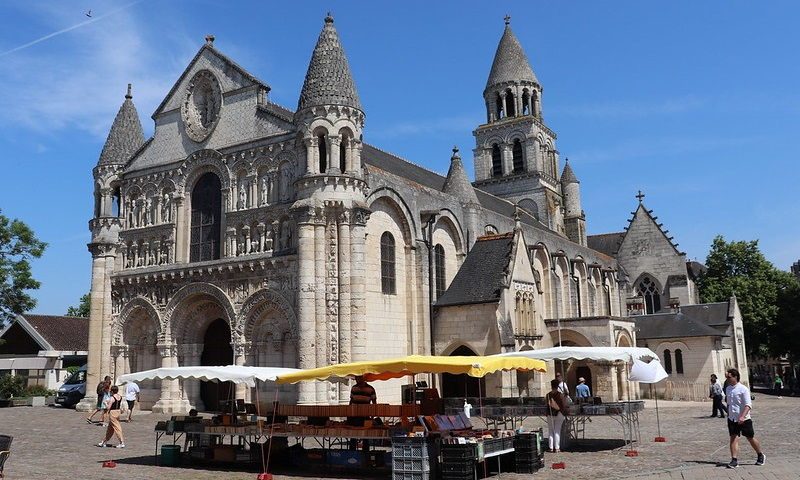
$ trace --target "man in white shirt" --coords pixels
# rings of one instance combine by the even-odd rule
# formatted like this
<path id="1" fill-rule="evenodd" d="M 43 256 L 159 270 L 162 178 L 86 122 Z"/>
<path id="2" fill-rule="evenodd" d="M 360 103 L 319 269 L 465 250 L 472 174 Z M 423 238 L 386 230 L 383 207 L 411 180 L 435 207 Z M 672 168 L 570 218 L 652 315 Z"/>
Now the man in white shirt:
<path id="1" fill-rule="evenodd" d="M 555 379 L 559 382 L 558 391 L 564 395 L 565 399 L 568 403 L 573 403 L 569 395 L 569 391 L 568 386 L 562 379 L 561 373 L 557 372 Z"/>
<path id="2" fill-rule="evenodd" d="M 730 444 L 731 460 L 727 467 L 734 468 L 738 467 L 739 436 L 743 434 L 757 454 L 756 465 L 764 465 L 765 456 L 761 449 L 760 443 L 755 437 L 753 425 L 750 413 L 752 406 L 752 399 L 749 389 L 744 385 L 740 383 L 740 374 L 737 369 L 730 368 L 725 375 L 727 380 L 725 391 L 728 409 L 728 429 L 730 437 Z"/>
<path id="3" fill-rule="evenodd" d="M 125 391 L 125 399 L 128 405 L 128 415 L 127 422 L 131 421 L 132 414 L 135 404 L 135 403 L 139 401 L 140 388 L 136 383 L 131 381 L 127 383 Z"/>

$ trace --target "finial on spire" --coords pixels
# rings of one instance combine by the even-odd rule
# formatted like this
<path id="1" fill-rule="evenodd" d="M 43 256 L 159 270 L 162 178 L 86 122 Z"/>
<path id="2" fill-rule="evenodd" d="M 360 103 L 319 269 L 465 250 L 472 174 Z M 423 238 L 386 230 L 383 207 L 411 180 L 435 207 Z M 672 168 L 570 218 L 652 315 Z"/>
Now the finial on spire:
<path id="1" fill-rule="evenodd" d="M 506 14 L 504 18 L 505 25 L 509 25 L 510 24 L 511 16 L 507 14 Z"/>
<path id="2" fill-rule="evenodd" d="M 132 85 L 133 84 L 129 83 L 127 85 L 127 92 L 125 96 L 126 99 L 132 99 Z"/>
<path id="3" fill-rule="evenodd" d="M 332 14 L 330 11 L 328 11 L 324 21 L 325 21 L 326 24 L 332 24 L 334 21 Z"/>
<path id="4" fill-rule="evenodd" d="M 453 154 L 451 158 L 451 160 L 454 159 L 460 159 L 459 149 L 457 145 L 456 147 L 455 144 L 452 150 Z"/>
<path id="5" fill-rule="evenodd" d="M 205 36 L 205 41 L 207 46 L 213 46 L 215 40 L 215 36 L 213 34 L 209 34 Z"/>
<path id="6" fill-rule="evenodd" d="M 641 205 L 643 202 L 643 198 L 645 197 L 645 193 L 644 195 L 640 189 L 637 194 L 636 197 Z"/>

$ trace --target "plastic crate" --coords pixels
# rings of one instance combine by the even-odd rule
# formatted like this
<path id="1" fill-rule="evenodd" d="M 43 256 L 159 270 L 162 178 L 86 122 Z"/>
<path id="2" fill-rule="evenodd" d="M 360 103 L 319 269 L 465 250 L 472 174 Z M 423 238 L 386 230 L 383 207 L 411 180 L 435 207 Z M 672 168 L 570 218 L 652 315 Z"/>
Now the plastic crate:
<path id="1" fill-rule="evenodd" d="M 425 437 L 392 437 L 392 458 L 429 458 L 430 456 L 429 450 L 430 446 Z"/>
<path id="2" fill-rule="evenodd" d="M 476 463 L 472 462 L 448 463 L 441 463 L 441 471 L 444 478 L 449 474 L 455 474 L 461 476 L 469 474 L 474 474 L 475 467 Z"/>
<path id="3" fill-rule="evenodd" d="M 396 472 L 430 472 L 430 463 L 428 458 L 403 458 L 393 457 L 392 462 L 392 470 Z"/>
<path id="4" fill-rule="evenodd" d="M 523 474 L 532 474 L 536 472 L 544 467 L 544 461 L 524 462 L 516 461 L 515 467 L 516 473 Z"/>
<path id="5" fill-rule="evenodd" d="M 469 460 L 473 460 L 477 458 L 477 444 L 441 444 L 441 454 L 443 461 L 447 462 L 450 461 L 456 462 Z"/>
<path id="6" fill-rule="evenodd" d="M 483 441 L 484 455 L 492 453 L 503 450 L 504 440 L 503 438 L 494 438 L 490 439 L 486 439 Z"/>
<path id="7" fill-rule="evenodd" d="M 392 480 L 430 480 L 431 476 L 431 472 L 398 472 L 392 471 Z"/>

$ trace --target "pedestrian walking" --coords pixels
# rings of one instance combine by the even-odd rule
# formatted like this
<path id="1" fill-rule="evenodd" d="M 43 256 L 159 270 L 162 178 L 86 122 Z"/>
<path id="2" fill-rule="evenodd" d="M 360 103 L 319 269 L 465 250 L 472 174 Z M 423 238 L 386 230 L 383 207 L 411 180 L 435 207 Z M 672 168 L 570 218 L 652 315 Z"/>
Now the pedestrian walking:
<path id="1" fill-rule="evenodd" d="M 86 422 L 90 424 L 94 424 L 93 418 L 97 413 L 101 413 L 101 423 L 104 423 L 104 402 L 107 398 L 107 393 L 110 388 L 111 379 L 110 376 L 105 376 L 103 380 L 99 382 L 96 388 L 97 399 L 96 408 L 89 417 L 86 418 Z"/>
<path id="2" fill-rule="evenodd" d="M 713 373 L 710 378 L 711 384 L 709 390 L 709 396 L 712 400 L 712 413 L 710 417 L 714 418 L 717 416 L 717 412 L 719 412 L 719 418 L 725 418 L 725 411 L 722 404 L 723 392 L 723 388 L 717 381 L 717 376 Z"/>
<path id="3" fill-rule="evenodd" d="M 98 445 L 98 447 L 106 447 L 108 442 L 112 436 L 116 436 L 119 441 L 115 448 L 123 448 L 125 447 L 122 429 L 120 421 L 122 403 L 123 399 L 119 393 L 119 389 L 116 385 L 111 387 L 110 391 L 111 395 L 106 401 L 105 406 L 108 416 L 108 424 L 104 439 Z"/>
<path id="4" fill-rule="evenodd" d="M 127 422 L 132 422 L 132 413 L 134 409 L 135 404 L 140 401 L 140 388 L 135 382 L 131 381 L 126 384 L 125 391 L 125 399 L 127 403 L 128 409 L 128 413 Z"/>
<path id="5" fill-rule="evenodd" d="M 776 374 L 774 380 L 774 390 L 777 395 L 780 396 L 782 395 L 783 382 L 782 378 L 780 374 Z"/>
<path id="6" fill-rule="evenodd" d="M 545 398 L 547 405 L 547 419 L 549 434 L 549 445 L 550 451 L 556 453 L 560 452 L 560 439 L 562 426 L 568 413 L 568 405 L 565 395 L 559 390 L 559 379 L 553 379 L 551 382 L 551 391 L 547 393 Z"/>
<path id="7" fill-rule="evenodd" d="M 743 434 L 757 454 L 755 465 L 765 465 L 765 455 L 762 451 L 760 443 L 755 437 L 753 424 L 750 413 L 752 408 L 752 398 L 749 388 L 740 383 L 740 374 L 738 370 L 732 368 L 727 370 L 726 375 L 728 385 L 725 390 L 728 407 L 728 420 L 727 424 L 730 437 L 730 446 L 731 460 L 727 468 L 738 468 L 739 438 Z"/>

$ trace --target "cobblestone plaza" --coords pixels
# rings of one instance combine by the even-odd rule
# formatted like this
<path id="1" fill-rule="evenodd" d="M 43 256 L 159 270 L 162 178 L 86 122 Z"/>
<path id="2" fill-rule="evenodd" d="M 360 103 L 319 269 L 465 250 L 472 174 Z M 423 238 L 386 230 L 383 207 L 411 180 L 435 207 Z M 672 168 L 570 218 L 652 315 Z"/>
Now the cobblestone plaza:
<path id="1" fill-rule="evenodd" d="M 546 467 L 534 476 L 543 479 L 602 479 L 625 478 L 674 479 L 796 479 L 800 452 L 797 447 L 797 435 L 800 430 L 800 398 L 778 398 L 757 394 L 753 413 L 757 436 L 761 441 L 768 460 L 763 468 L 753 465 L 755 455 L 743 439 L 741 444 L 740 467 L 733 471 L 722 466 L 730 459 L 724 420 L 708 418 L 710 403 L 660 402 L 662 432 L 668 443 L 653 443 L 657 433 L 655 411 L 650 401 L 640 418 L 642 442 L 637 448 L 639 456 L 631 459 L 609 439 L 622 438 L 618 425 L 608 418 L 596 418 L 586 429 L 586 437 L 594 439 L 576 447 L 581 450 L 545 455 Z M 85 424 L 84 414 L 59 408 L 17 408 L 0 409 L 0 424 L 4 433 L 13 435 L 12 455 L 5 466 L 8 479 L 54 479 L 58 478 L 97 479 L 125 478 L 130 479 L 168 478 L 172 480 L 187 479 L 255 479 L 256 470 L 244 470 L 158 467 L 154 465 L 154 445 L 153 428 L 156 421 L 168 417 L 144 412 L 134 417 L 134 422 L 123 425 L 127 445 L 125 449 L 101 449 L 94 446 L 101 438 L 104 428 Z M 318 478 L 320 473 L 285 470 L 277 471 L 276 479 Z M 115 469 L 103 468 L 102 462 L 110 458 L 119 462 Z M 552 470 L 549 466 L 558 461 L 566 462 L 566 470 Z M 503 473 L 499 479 L 527 478 L 523 475 Z M 527 420 L 530 427 L 540 427 L 540 419 Z M 385 476 L 352 476 L 348 478 L 389 478 Z"/>

